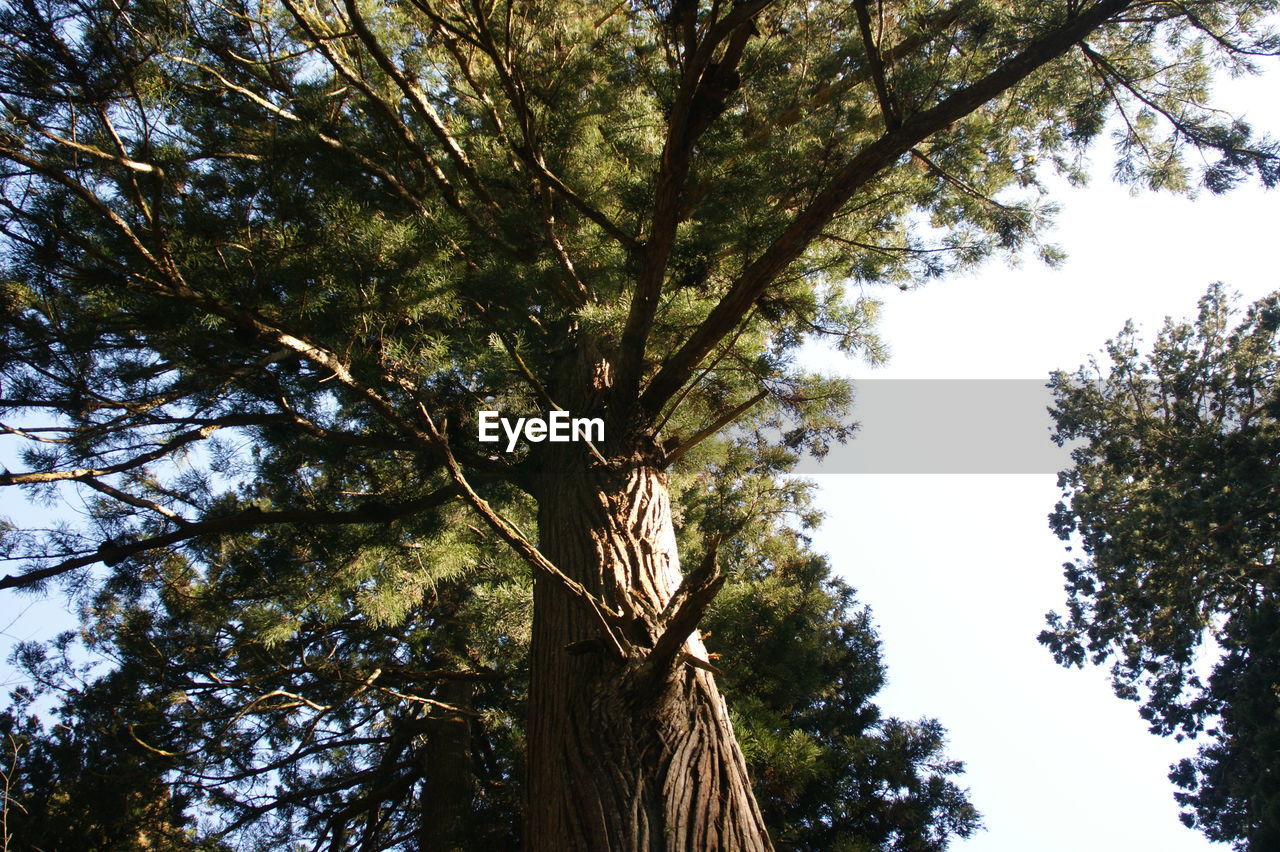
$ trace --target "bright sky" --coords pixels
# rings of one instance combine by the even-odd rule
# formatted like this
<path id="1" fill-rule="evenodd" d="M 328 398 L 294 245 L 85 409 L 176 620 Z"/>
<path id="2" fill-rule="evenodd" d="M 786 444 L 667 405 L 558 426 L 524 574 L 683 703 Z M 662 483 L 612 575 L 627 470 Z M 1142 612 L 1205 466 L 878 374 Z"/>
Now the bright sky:
<path id="1" fill-rule="evenodd" d="M 1114 698 L 1103 670 L 1064 670 L 1035 642 L 1046 612 L 1063 604 L 1061 564 L 1068 556 L 1048 528 L 1046 517 L 1059 495 L 1052 475 L 830 475 L 818 476 L 827 521 L 815 541 L 873 610 L 881 635 L 891 683 L 878 699 L 886 712 L 905 717 L 934 716 L 950 729 L 950 755 L 967 763 L 965 782 L 989 829 L 954 848 L 962 852 L 1076 852 L 1080 850 L 1222 850 L 1179 823 L 1168 766 L 1195 748 L 1148 735 L 1133 703 Z M 1224 197 L 1177 198 L 1149 193 L 1135 196 L 1107 179 L 1109 150 L 1095 153 L 1099 176 L 1086 190 L 1058 193 L 1063 210 L 1053 240 L 1068 249 L 1069 261 L 1057 271 L 1029 262 L 1017 270 L 993 264 L 977 273 L 905 293 L 886 291 L 882 333 L 894 351 L 889 367 L 875 370 L 850 362 L 845 369 L 854 377 L 920 379 L 1044 378 L 1054 369 L 1074 369 L 1132 318 L 1152 335 L 1166 316 L 1189 317 L 1210 281 L 1222 280 L 1252 300 L 1280 287 L 1274 269 L 1280 195 L 1248 186 Z M 1268 104 L 1266 81 L 1254 81 L 1233 91 L 1247 105 Z M 856 418 L 868 422 L 876 412 L 856 410 Z"/>

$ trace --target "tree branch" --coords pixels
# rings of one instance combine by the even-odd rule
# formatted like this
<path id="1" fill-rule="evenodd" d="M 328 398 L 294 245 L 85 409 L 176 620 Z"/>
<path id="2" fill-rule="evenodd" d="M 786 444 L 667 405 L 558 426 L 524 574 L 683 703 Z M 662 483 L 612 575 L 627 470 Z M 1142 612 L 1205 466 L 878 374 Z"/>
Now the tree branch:
<path id="1" fill-rule="evenodd" d="M 658 621 L 658 625 L 662 632 L 645 658 L 639 671 L 642 680 L 660 677 L 686 644 L 709 606 L 725 583 L 726 577 L 718 570 L 717 559 L 721 537 L 715 537 L 707 543 L 703 559 L 698 568 L 686 575 L 666 605 Z"/>
<path id="2" fill-rule="evenodd" d="M 775 279 L 793 261 L 797 259 L 848 199 L 906 152 L 937 131 L 962 118 L 1064 54 L 1110 18 L 1129 6 L 1134 0 L 1102 0 L 1054 30 L 1032 41 L 1020 52 L 993 71 L 929 109 L 916 114 L 859 151 L 813 199 L 755 261 L 748 265 L 726 294 L 675 354 L 666 361 L 642 395 L 642 407 L 654 413 L 687 381 L 707 354 L 736 326 Z"/>
<path id="3" fill-rule="evenodd" d="M 641 264 L 621 339 L 614 393 L 626 406 L 634 403 L 642 376 L 648 339 L 651 333 L 680 219 L 680 211 L 696 142 L 726 107 L 727 100 L 739 85 L 738 67 L 747 41 L 756 31 L 751 19 L 769 3 L 761 1 L 739 5 L 706 35 L 688 66 L 672 107 L 656 182 L 653 212 L 641 259 Z M 711 61 L 722 40 L 728 40 L 719 63 Z"/>
<path id="4" fill-rule="evenodd" d="M 403 144 L 426 168 L 448 206 L 469 222 L 477 231 L 491 239 L 510 253 L 515 253 L 498 235 L 483 225 L 475 215 L 463 202 L 456 188 L 435 160 L 418 141 L 394 108 L 375 92 L 366 80 L 348 65 L 333 46 L 333 39 L 320 32 L 294 0 L 281 0 L 285 6 L 335 71 L 353 87 L 362 93 L 369 104 L 392 128 Z"/>
<path id="5" fill-rule="evenodd" d="M 666 454 L 663 467 L 669 467 L 673 465 L 690 450 L 704 440 L 715 435 L 722 429 L 736 420 L 769 395 L 768 390 L 761 390 L 749 399 L 723 413 L 707 426 Z"/>
<path id="6" fill-rule="evenodd" d="M 799 121 L 805 111 L 821 107 L 837 96 L 867 81 L 870 75 L 869 69 L 865 67 L 856 67 L 834 82 L 822 84 L 811 90 L 807 100 L 786 110 L 752 135 L 746 147 L 751 150 L 757 149 L 776 133 Z M 940 13 L 928 16 L 923 21 L 921 30 L 880 53 L 885 65 L 894 64 L 904 59 L 918 49 L 931 43 L 935 37 L 957 22 L 974 4 L 974 0 L 960 0 Z"/>
<path id="7" fill-rule="evenodd" d="M 457 487 L 450 485 L 416 500 L 390 505 L 383 504 L 353 511 L 297 510 L 266 511 L 251 509 L 233 516 L 187 523 L 168 533 L 132 541 L 103 543 L 92 555 L 74 557 L 50 566 L 0 578 L 0 589 L 31 587 L 53 577 L 99 562 L 112 565 L 139 553 L 166 547 L 203 536 L 243 532 L 266 526 L 285 524 L 304 525 L 338 525 L 368 523 L 384 523 L 441 505 L 461 494 Z"/>
<path id="8" fill-rule="evenodd" d="M 888 89 L 885 64 L 871 30 L 871 22 L 866 0 L 853 0 L 860 32 L 867 58 L 867 65 L 874 87 L 877 99 L 887 130 L 893 131 L 900 125 L 901 121 Z"/>
<path id="9" fill-rule="evenodd" d="M 6 486 L 45 483 L 73 480 L 84 480 L 88 478 L 110 475 L 134 469 L 152 461 L 159 459 L 192 442 L 204 439 L 224 426 L 212 424 L 175 436 L 153 450 L 126 461 L 100 468 L 80 468 L 68 470 L 8 472 L 0 473 L 0 486 Z"/>
<path id="10" fill-rule="evenodd" d="M 467 183 L 486 206 L 493 207 L 495 202 L 481 182 L 478 174 L 463 150 L 452 136 L 421 88 L 408 78 L 386 53 L 366 23 L 355 0 L 345 0 L 344 4 L 354 30 L 374 60 L 402 91 L 413 109 L 432 131 Z"/>
<path id="11" fill-rule="evenodd" d="M 631 253 L 641 248 L 638 239 L 624 231 L 615 223 L 570 187 L 548 167 L 537 143 L 537 135 L 533 126 L 533 116 L 524 93 L 524 88 L 517 76 L 515 69 L 497 43 L 481 15 L 476 18 L 477 37 L 468 40 L 479 48 L 490 60 L 519 124 L 521 136 L 521 143 L 512 145 L 512 152 L 539 177 L 541 181 L 567 200 L 571 205 Z M 456 34 L 460 33 L 432 11 L 424 0 L 415 0 L 415 5 L 424 10 L 433 20 Z M 508 136 L 508 144 L 514 142 Z"/>

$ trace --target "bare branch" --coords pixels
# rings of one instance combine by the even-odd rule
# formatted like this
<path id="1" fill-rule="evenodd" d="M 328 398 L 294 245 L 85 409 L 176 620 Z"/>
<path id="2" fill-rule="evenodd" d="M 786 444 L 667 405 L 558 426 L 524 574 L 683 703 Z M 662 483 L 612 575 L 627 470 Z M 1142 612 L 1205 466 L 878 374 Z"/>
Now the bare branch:
<path id="1" fill-rule="evenodd" d="M 0 486 L 21 485 L 73 480 L 82 480 L 119 473 L 134 469 L 168 455 L 188 444 L 208 437 L 223 426 L 210 424 L 175 436 L 153 450 L 135 457 L 127 461 L 99 468 L 79 468 L 67 470 L 8 472 L 0 473 Z"/>
<path id="2" fill-rule="evenodd" d="M 721 538 L 715 537 L 707 543 L 703 559 L 698 568 L 686 575 L 666 605 L 657 623 L 662 632 L 645 658 L 639 671 L 642 678 L 656 678 L 661 676 L 684 647 L 706 611 L 726 581 L 726 577 L 718 570 L 717 559 Z"/>
<path id="3" fill-rule="evenodd" d="M 76 480 L 92 489 L 119 501 L 135 507 L 152 511 L 180 525 L 189 525 L 190 521 L 172 510 L 158 503 L 128 493 L 114 487 L 94 477 L 84 477 Z"/>

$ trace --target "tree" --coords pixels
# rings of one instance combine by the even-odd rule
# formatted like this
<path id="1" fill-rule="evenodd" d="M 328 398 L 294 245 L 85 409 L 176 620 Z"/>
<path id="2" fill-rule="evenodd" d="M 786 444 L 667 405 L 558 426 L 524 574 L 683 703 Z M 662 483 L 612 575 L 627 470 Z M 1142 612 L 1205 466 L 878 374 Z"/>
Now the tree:
<path id="1" fill-rule="evenodd" d="M 1052 614 L 1041 638 L 1063 665 L 1112 662 L 1112 679 L 1118 695 L 1141 702 L 1141 714 L 1156 734 L 1207 738 L 1196 758 L 1180 761 L 1171 774 L 1186 824 L 1241 850 L 1271 849 L 1280 837 L 1280 791 L 1274 771 L 1274 753 L 1280 738 L 1280 613 L 1276 574 L 1280 527 L 1280 292 L 1256 302 L 1239 318 L 1227 291 L 1218 283 L 1202 298 L 1195 322 L 1167 321 L 1149 353 L 1143 354 L 1132 324 L 1107 346 L 1108 365 L 1092 362 L 1073 375 L 1055 374 L 1053 381 L 1058 438 L 1083 442 L 1072 451 L 1074 466 L 1059 476 L 1065 496 L 1050 519 L 1059 537 L 1078 543 L 1085 555 L 1066 564 L 1067 615 Z"/>
<path id="2" fill-rule="evenodd" d="M 34 715 L 24 714 L 26 699 L 0 716 L 0 727 L 6 746 L 4 849 L 14 852 L 43 852 L 56 849 L 93 849 L 152 850 L 156 852 L 223 852 L 228 848 L 199 840 L 185 811 L 189 803 L 176 796 L 146 752 L 129 749 L 130 729 L 113 718 L 114 708 L 129 702 L 138 686 L 119 674 L 100 679 L 93 687 L 73 696 L 60 708 L 59 723 L 47 731 Z"/>
<path id="3" fill-rule="evenodd" d="M 229 583 L 205 588 L 198 598 L 131 607 L 93 621 L 94 650 L 120 662 L 105 680 L 130 684 L 136 694 L 103 702 L 97 686 L 85 690 L 82 667 L 60 647 L 24 646 L 23 663 L 44 697 L 66 695 L 63 728 L 84 743 L 97 730 L 128 731 L 120 740 L 104 743 L 93 761 L 78 757 L 62 776 L 102 777 L 129 760 L 144 778 L 172 777 L 173 800 L 190 803 L 206 836 L 259 848 L 283 848 L 304 840 L 309 848 L 519 849 L 523 705 L 528 689 L 528 585 L 517 570 L 481 570 L 462 583 L 444 583 L 406 619 L 372 628 L 354 610 L 265 644 L 259 631 L 227 631 L 227 610 L 253 607 L 253 593 Z M 721 454 L 714 499 L 685 502 L 686 511 L 701 522 L 710 510 L 743 527 L 725 554 L 727 584 L 708 618 L 707 646 L 725 651 L 718 661 L 764 818 L 780 849 L 939 850 L 978 827 L 976 812 L 953 781 L 961 766 L 944 758 L 938 723 L 884 718 L 870 699 L 884 681 L 879 649 L 868 615 L 793 527 L 778 520 L 804 514 L 812 522 L 805 486 L 776 481 L 739 449 Z M 39 836 L 48 848 L 79 848 L 80 822 L 67 820 L 65 835 L 47 829 Z M 25 792 L 17 799 L 33 813 L 44 814 L 42 797 Z M 111 720 L 82 711 L 88 698 Z M 462 720 L 463 731 L 440 730 Z"/>
<path id="4" fill-rule="evenodd" d="M 815 337 L 874 354 L 871 300 L 846 298 L 846 282 L 915 281 L 1033 241 L 1042 222 L 1037 161 L 1067 169 L 1116 103 L 1123 120 L 1122 177 L 1175 188 L 1191 181 L 1179 155 L 1189 147 L 1205 152 L 1205 184 L 1220 191 L 1253 170 L 1269 185 L 1278 177 L 1275 146 L 1204 104 L 1211 61 L 1242 69 L 1276 44 L 1260 23 L 1266 2 L 913 2 L 509 3 L 415 0 L 389 4 L 104 2 L 28 0 L 6 9 L 0 77 L 7 279 L 4 407 L 24 413 L 25 469 L 0 478 L 40 494 L 66 484 L 93 498 L 86 526 L 10 536 L 13 555 L 29 560 L 0 587 L 32 587 L 99 563 L 110 569 L 96 606 L 106 611 L 231 581 L 262 599 L 227 614 L 226 630 L 255 632 L 265 647 L 352 607 L 373 624 L 405 616 L 434 582 L 462 576 L 504 543 L 535 575 L 528 698 L 524 843 L 531 849 L 769 849 L 770 843 L 708 654 L 693 633 L 724 581 L 717 557 L 736 531 L 711 522 L 679 559 L 672 481 L 697 474 L 700 445 L 745 415 L 781 419 L 784 447 L 817 451 L 846 433 L 844 388 L 795 367 L 796 347 Z M 527 416 L 565 412 L 604 421 L 603 441 L 530 443 L 507 455 L 478 440 L 477 409 Z"/>

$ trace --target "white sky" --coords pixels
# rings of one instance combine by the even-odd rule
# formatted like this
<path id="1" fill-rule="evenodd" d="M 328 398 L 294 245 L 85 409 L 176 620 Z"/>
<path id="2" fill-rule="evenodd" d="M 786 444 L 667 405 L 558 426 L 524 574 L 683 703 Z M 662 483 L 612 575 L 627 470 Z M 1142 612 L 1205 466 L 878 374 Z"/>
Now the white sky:
<path id="1" fill-rule="evenodd" d="M 1063 852 L 1147 849 L 1168 852 L 1224 849 L 1179 824 L 1168 765 L 1195 748 L 1148 734 L 1134 704 L 1114 697 L 1102 669 L 1065 670 L 1036 641 L 1046 611 L 1063 605 L 1061 563 L 1069 556 L 1048 528 L 1047 517 L 1059 495 L 1052 475 L 830 475 L 819 476 L 819 504 L 828 514 L 815 542 L 872 608 L 880 630 L 891 683 L 877 699 L 887 713 L 906 717 L 935 716 L 950 730 L 950 755 L 967 763 L 966 783 L 988 830 L 953 847 L 961 852 Z M 1220 279 L 1252 300 L 1279 288 L 1274 251 L 1280 234 L 1280 195 L 1248 186 L 1222 197 L 1179 198 L 1148 193 L 1136 196 L 1108 180 L 1109 150 L 1095 152 L 1099 176 L 1090 187 L 1057 194 L 1063 209 L 1051 239 L 1067 248 L 1069 259 L 1058 271 L 1030 262 L 1015 270 L 994 263 L 975 274 L 904 293 L 887 290 L 881 332 L 893 350 L 890 366 L 875 370 L 850 362 L 844 369 L 854 377 L 921 379 L 1045 378 L 1052 369 L 1074 369 L 1132 318 L 1152 335 L 1166 316 L 1189 317 L 1210 282 Z M 1262 105 L 1266 80 L 1234 87 L 1244 104 Z M 876 412 L 855 410 L 864 423 Z"/>
<path id="2" fill-rule="evenodd" d="M 963 780 L 986 819 L 987 831 L 954 846 L 960 852 L 1074 852 L 1222 850 L 1179 824 L 1167 766 L 1194 748 L 1148 735 L 1134 704 L 1113 697 L 1102 670 L 1062 670 L 1036 641 L 1046 610 L 1061 607 L 1063 549 L 1045 521 L 1058 495 L 1051 475 L 821 475 L 819 503 L 829 518 L 815 541 L 875 612 L 891 682 L 877 700 L 888 713 L 905 717 L 935 716 L 950 730 L 950 755 L 968 764 Z M 1053 369 L 1077 367 L 1132 317 L 1152 333 L 1165 316 L 1190 316 L 1209 282 L 1221 279 L 1251 300 L 1280 287 L 1274 254 L 1280 231 L 1280 195 L 1245 186 L 1223 197 L 1135 196 L 1106 179 L 1110 151 L 1097 151 L 1098 177 L 1090 188 L 1057 193 L 1063 209 L 1051 238 L 1070 253 L 1065 267 L 1054 271 L 1030 261 L 1015 271 L 993 263 L 979 272 L 906 293 L 887 289 L 881 331 L 893 352 L 890 366 L 873 371 L 852 361 L 844 367 L 852 376 L 882 378 L 1044 378 Z M 68 622 L 62 602 L 0 593 L 0 651 L 17 639 L 45 637 Z M 1232 84 L 1233 100 L 1255 112 L 1268 105 L 1267 126 L 1280 131 L 1280 111 L 1265 79 Z M 6 499 L 0 514 L 31 518 Z M 0 684 L 13 675 L 5 665 Z M 875 412 L 855 412 L 865 422 Z"/>

